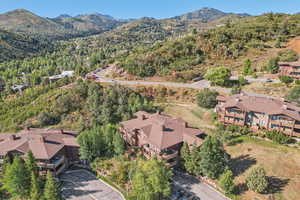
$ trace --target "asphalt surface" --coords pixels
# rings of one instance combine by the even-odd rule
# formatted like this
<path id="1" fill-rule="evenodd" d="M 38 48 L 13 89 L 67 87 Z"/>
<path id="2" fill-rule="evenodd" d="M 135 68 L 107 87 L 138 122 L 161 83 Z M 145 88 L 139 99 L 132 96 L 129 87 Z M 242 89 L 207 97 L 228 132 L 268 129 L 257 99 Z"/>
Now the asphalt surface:
<path id="1" fill-rule="evenodd" d="M 178 187 L 182 188 L 193 195 L 198 197 L 202 200 L 229 200 L 225 196 L 214 189 L 210 186 L 205 183 L 201 182 L 196 178 L 192 176 L 183 173 L 177 172 L 173 178 L 173 184 Z"/>
<path id="2" fill-rule="evenodd" d="M 65 200 L 125 200 L 119 192 L 103 182 L 95 177 L 93 174 L 85 170 L 75 170 L 73 171 L 68 171 L 61 175 L 59 179 L 61 180 L 62 184 L 62 188 L 61 193 Z"/>
<path id="3" fill-rule="evenodd" d="M 112 79 L 105 77 L 105 74 L 111 70 L 111 67 L 104 69 L 96 73 L 98 77 L 96 80 L 99 82 L 110 83 L 118 84 L 123 85 L 148 85 L 155 86 L 176 87 L 181 88 L 202 89 L 207 88 L 215 90 L 219 92 L 225 93 L 229 94 L 232 90 L 228 88 L 216 87 L 211 86 L 210 82 L 206 80 L 202 80 L 197 82 L 191 83 L 184 83 L 164 82 L 144 81 L 132 81 L 120 80 Z M 247 78 L 248 82 L 261 82 L 266 83 L 270 81 L 276 83 L 281 82 L 279 81 L 274 79 L 256 78 L 258 79 L 252 78 Z M 242 91 L 245 93 L 250 96 L 266 97 L 271 98 L 273 98 L 270 96 L 259 94 L 248 92 Z M 231 80 L 237 80 L 238 78 L 233 76 L 232 78 L 231 76 Z"/>

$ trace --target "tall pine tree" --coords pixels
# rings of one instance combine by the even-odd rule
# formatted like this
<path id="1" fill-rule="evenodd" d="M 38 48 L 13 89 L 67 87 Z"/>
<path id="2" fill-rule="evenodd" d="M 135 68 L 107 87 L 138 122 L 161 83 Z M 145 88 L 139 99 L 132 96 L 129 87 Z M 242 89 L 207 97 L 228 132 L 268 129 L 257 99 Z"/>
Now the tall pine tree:
<path id="1" fill-rule="evenodd" d="M 216 137 L 208 136 L 204 142 L 201 147 L 201 151 L 200 156 L 201 157 L 200 164 L 202 172 L 204 175 L 210 178 L 215 179 L 217 178 L 227 169 L 228 165 L 229 156 L 228 155 L 225 151 L 223 147 L 223 145 Z"/>
<path id="2" fill-rule="evenodd" d="M 44 191 L 44 199 L 47 200 L 59 200 L 60 198 L 58 187 L 55 181 L 51 172 L 49 170 L 47 173 L 45 186 Z"/>
<path id="3" fill-rule="evenodd" d="M 9 194 L 13 197 L 17 197 L 22 198 L 27 197 L 29 193 L 30 181 L 30 175 L 26 167 L 25 166 L 24 162 L 19 156 L 15 156 L 13 163 L 6 168 L 3 180 L 3 188 L 8 191 Z"/>
<path id="4" fill-rule="evenodd" d="M 38 177 L 33 170 L 31 173 L 31 181 L 30 196 L 30 200 L 39 200 L 41 197 L 41 192 L 40 183 Z"/>

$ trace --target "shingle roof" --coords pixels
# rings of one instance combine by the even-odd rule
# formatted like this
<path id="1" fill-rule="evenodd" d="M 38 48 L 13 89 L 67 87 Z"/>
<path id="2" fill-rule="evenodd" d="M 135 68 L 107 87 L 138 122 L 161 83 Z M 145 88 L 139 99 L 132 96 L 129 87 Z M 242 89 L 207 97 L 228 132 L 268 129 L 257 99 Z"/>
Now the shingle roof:
<path id="1" fill-rule="evenodd" d="M 147 142 L 151 143 L 153 145 L 162 150 L 183 142 L 187 142 L 191 144 L 195 143 L 198 144 L 202 143 L 202 139 L 196 137 L 204 133 L 200 130 L 195 128 L 188 127 L 186 122 L 181 119 L 175 118 L 165 115 L 157 113 L 155 114 L 151 114 L 141 111 L 135 114 L 138 118 L 127 121 L 122 122 L 121 124 L 125 129 L 130 131 L 137 130 L 141 130 L 146 137 Z"/>
<path id="2" fill-rule="evenodd" d="M 288 116 L 296 120 L 300 121 L 300 108 L 293 104 L 282 100 L 264 97 L 250 96 L 249 96 L 245 94 L 236 94 L 238 95 L 234 95 L 227 97 L 218 97 L 219 100 L 225 100 L 225 103 L 220 107 L 223 108 L 227 108 L 236 107 L 242 110 L 246 111 L 250 111 L 269 114 L 270 115 L 280 115 L 280 114 Z"/>
<path id="3" fill-rule="evenodd" d="M 77 133 L 72 131 L 66 131 L 51 129 L 32 129 L 28 130 L 24 130 L 16 134 L 0 134 L 0 155 L 5 155 L 9 152 L 13 151 L 17 151 L 21 152 L 25 154 L 31 150 L 36 159 L 46 160 L 50 159 L 57 153 L 65 146 L 73 146 L 77 147 L 79 146 L 76 142 L 76 138 Z"/>

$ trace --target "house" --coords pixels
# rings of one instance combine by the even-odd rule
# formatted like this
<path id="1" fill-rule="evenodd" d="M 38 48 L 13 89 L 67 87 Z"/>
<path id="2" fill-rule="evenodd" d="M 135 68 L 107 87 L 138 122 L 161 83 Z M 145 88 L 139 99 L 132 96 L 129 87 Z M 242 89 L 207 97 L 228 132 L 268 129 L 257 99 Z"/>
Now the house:
<path id="1" fill-rule="evenodd" d="M 30 87 L 27 85 L 19 85 L 15 84 L 11 86 L 11 89 L 15 92 L 20 92 Z"/>
<path id="2" fill-rule="evenodd" d="M 16 134 L 0 134 L 0 167 L 5 156 L 8 156 L 12 158 L 16 155 L 18 155 L 24 158 L 26 157 L 28 152 L 31 151 L 36 159 L 41 172 L 42 173 L 49 171 L 53 172 L 54 175 L 58 175 L 65 169 L 72 164 L 79 160 L 79 146 L 76 141 L 77 132 L 52 129 L 42 129 L 28 128 Z"/>
<path id="3" fill-rule="evenodd" d="M 279 74 L 282 75 L 289 76 L 293 78 L 300 79 L 300 61 L 296 61 L 298 62 L 281 62 L 277 63 L 279 64 Z"/>
<path id="4" fill-rule="evenodd" d="M 177 165 L 179 156 L 179 152 L 181 147 L 184 142 L 188 143 L 189 145 L 193 145 L 200 146 L 202 143 L 206 135 L 202 131 L 198 129 L 189 127 L 187 123 L 181 119 L 173 118 L 169 116 L 158 113 L 152 114 L 142 111 L 138 111 L 140 112 L 135 113 L 136 118 L 128 121 L 121 122 L 121 128 L 120 128 L 123 138 L 126 142 L 128 144 L 135 147 L 138 147 L 146 158 L 157 157 L 165 160 L 167 166 L 172 167 Z"/>
<path id="5" fill-rule="evenodd" d="M 233 95 L 228 97 L 222 96 L 217 96 L 218 104 L 216 107 L 216 111 L 218 115 L 218 120 L 223 123 L 228 125 L 229 124 L 243 126 L 247 126 L 253 130 L 253 131 L 257 131 L 261 129 L 272 130 L 277 130 L 281 131 L 287 135 L 300 137 L 300 108 L 293 104 L 283 100 L 276 99 L 264 97 L 253 96 L 249 96 L 243 93 L 241 94 Z"/>
<path id="6" fill-rule="evenodd" d="M 55 80 L 63 79 L 64 78 L 69 77 L 73 77 L 75 72 L 73 71 L 63 71 L 62 73 L 58 75 L 50 76 L 49 79 L 50 81 Z"/>

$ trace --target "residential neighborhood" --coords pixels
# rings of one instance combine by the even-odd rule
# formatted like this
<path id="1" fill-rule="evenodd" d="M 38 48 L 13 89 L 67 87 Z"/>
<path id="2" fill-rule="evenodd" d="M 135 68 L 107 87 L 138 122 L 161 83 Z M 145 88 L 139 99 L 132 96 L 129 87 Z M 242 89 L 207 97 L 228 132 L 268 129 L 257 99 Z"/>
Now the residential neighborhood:
<path id="1" fill-rule="evenodd" d="M 292 0 L 283 2 L 271 0 L 257 1 L 178 1 L 98 1 L 94 0 L 78 1 L 20 1 L 1 1 L 0 12 L 0 200 L 300 200 L 300 11 L 300 1 Z"/>

